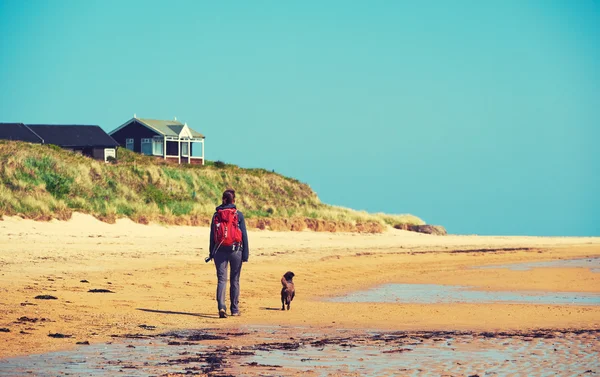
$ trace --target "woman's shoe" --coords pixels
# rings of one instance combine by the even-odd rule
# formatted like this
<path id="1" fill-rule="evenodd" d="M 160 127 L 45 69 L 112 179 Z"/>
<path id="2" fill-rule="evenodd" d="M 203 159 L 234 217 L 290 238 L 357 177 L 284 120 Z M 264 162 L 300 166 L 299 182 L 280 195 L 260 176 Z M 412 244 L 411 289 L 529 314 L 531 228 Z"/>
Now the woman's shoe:
<path id="1" fill-rule="evenodd" d="M 220 309 L 219 312 L 219 318 L 227 318 L 226 310 L 222 309 Z"/>

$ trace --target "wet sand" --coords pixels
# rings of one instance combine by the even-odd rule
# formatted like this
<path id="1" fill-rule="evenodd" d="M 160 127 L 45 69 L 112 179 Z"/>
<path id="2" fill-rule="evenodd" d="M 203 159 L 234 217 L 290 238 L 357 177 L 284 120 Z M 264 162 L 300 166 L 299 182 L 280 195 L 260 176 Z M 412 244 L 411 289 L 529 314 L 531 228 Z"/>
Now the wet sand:
<path id="1" fill-rule="evenodd" d="M 114 341 L 127 334 L 153 334 L 186 329 L 212 329 L 228 332 L 255 326 L 304 328 L 322 338 L 342 328 L 365 335 L 370 330 L 390 332 L 405 331 L 450 331 L 487 332 L 577 329 L 589 331 L 585 342 L 597 350 L 599 342 L 596 330 L 600 329 L 600 306 L 539 305 L 504 303 L 455 303 L 435 304 L 327 302 L 328 298 L 388 283 L 466 285 L 490 291 L 600 292 L 600 275 L 584 268 L 482 269 L 471 267 L 486 265 L 505 265 L 509 263 L 550 261 L 600 255 L 600 238 L 489 237 L 477 236 L 432 236 L 397 230 L 375 235 L 335 233 L 250 231 L 251 261 L 243 266 L 242 277 L 241 317 L 217 318 L 214 298 L 216 278 L 213 265 L 204 263 L 208 242 L 208 228 L 141 225 L 123 219 L 113 225 L 102 223 L 86 215 L 75 214 L 69 222 L 54 221 L 45 223 L 8 217 L 0 224 L 0 359 L 83 347 L 76 342 L 89 342 L 92 346 Z M 280 277 L 288 270 L 294 271 L 297 294 L 290 311 L 280 311 Z M 235 338 L 236 345 L 256 346 L 266 334 L 252 332 Z M 57 299 L 35 299 L 41 295 L 53 296 Z"/>
<path id="2" fill-rule="evenodd" d="M 542 330 L 502 332 L 438 331 L 362 332 L 353 328 L 312 332 L 306 328 L 287 327 L 260 327 L 244 326 L 240 331 L 207 329 L 200 331 L 182 331 L 151 335 L 128 335 L 107 343 L 83 346 L 76 352 L 60 352 L 0 360 L 0 375 L 10 377 L 33 375 L 42 377 L 59 375 L 96 376 L 180 376 L 193 374 L 205 376 L 365 376 L 420 376 L 549 375 L 585 375 L 598 373 L 600 350 L 598 343 L 599 331 Z"/>

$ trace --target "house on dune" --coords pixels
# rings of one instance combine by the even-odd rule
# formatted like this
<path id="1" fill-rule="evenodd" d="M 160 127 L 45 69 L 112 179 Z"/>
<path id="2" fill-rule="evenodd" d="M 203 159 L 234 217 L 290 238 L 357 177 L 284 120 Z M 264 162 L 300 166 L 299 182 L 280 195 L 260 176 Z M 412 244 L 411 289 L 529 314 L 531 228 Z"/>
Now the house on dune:
<path id="1" fill-rule="evenodd" d="M 38 124 L 8 123 L 0 123 L 0 139 L 20 141 L 41 144 L 50 144 L 88 156 L 98 160 L 108 161 L 109 158 L 116 158 L 116 150 L 118 143 L 98 126 L 94 125 L 60 125 Z"/>
<path id="2" fill-rule="evenodd" d="M 177 163 L 198 164 L 204 165 L 204 136 L 191 128 L 186 123 L 182 123 L 176 120 L 159 120 L 142 118 L 138 118 L 135 116 L 108 134 L 121 145 L 120 146 L 136 152 Z"/>

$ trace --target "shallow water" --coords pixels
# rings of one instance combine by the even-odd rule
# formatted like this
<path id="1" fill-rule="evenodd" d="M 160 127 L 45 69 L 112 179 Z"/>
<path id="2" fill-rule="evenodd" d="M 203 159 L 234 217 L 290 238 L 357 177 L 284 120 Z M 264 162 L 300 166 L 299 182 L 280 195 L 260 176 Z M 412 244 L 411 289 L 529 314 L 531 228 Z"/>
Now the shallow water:
<path id="1" fill-rule="evenodd" d="M 165 342 L 157 343 L 146 340 L 126 340 L 115 344 L 105 344 L 82 346 L 73 351 L 57 352 L 0 360 L 0 376 L 13 377 L 28 375 L 46 377 L 62 375 L 83 376 L 147 376 L 150 372 L 159 375 L 170 372 L 174 369 L 168 361 L 173 358 L 180 357 L 180 353 L 193 351 L 198 352 L 204 347 L 200 345 L 193 346 L 168 346 Z"/>
<path id="2" fill-rule="evenodd" d="M 501 268 L 520 271 L 526 271 L 535 268 L 585 268 L 590 270 L 595 273 L 600 273 L 600 257 L 592 257 L 588 258 L 568 259 L 542 262 L 530 262 L 496 265 L 478 266 L 473 268 L 482 269 L 501 269 Z"/>
<path id="3" fill-rule="evenodd" d="M 371 376 L 391 375 L 414 376 L 432 376 L 449 375 L 514 375 L 532 376 L 577 375 L 600 372 L 600 358 L 598 346 L 589 344 L 587 339 L 567 334 L 568 347 L 556 339 L 540 339 L 528 340 L 516 338 L 488 338 L 480 339 L 467 335 L 433 341 L 415 342 L 399 345 L 378 344 L 355 347 L 336 345 L 321 347 L 307 347 L 292 351 L 274 351 L 267 353 L 258 353 L 253 357 L 253 361 L 268 365 L 277 364 L 287 368 L 320 370 L 319 376 L 327 376 L 333 372 L 360 373 Z"/>
<path id="4" fill-rule="evenodd" d="M 497 302 L 564 305 L 600 305 L 600 294 L 596 293 L 529 291 L 481 291 L 473 287 L 453 285 L 419 284 L 385 284 L 368 290 L 352 292 L 344 296 L 332 298 L 328 301 L 339 302 L 352 302 L 419 303 L 423 304 L 442 303 L 490 303 Z M 528 270 L 534 268 L 585 268 L 595 272 L 600 272 L 600 257 L 559 260 L 544 262 L 533 262 L 498 265 L 478 266 L 472 268 L 491 269 L 507 268 L 514 270 Z"/>
<path id="5" fill-rule="evenodd" d="M 460 302 L 471 303 L 489 303 L 498 302 L 544 304 L 600 305 L 600 294 L 592 293 L 563 292 L 519 291 L 504 292 L 500 291 L 479 291 L 467 286 L 440 285 L 430 284 L 386 284 L 368 290 L 353 292 L 344 296 L 332 298 L 328 301 L 341 302 L 351 302 L 420 303 L 424 304 L 441 303 L 456 303 Z"/>
<path id="6" fill-rule="evenodd" d="M 427 332 L 365 333 L 342 337 L 320 337 L 306 336 L 275 341 L 244 347 L 235 347 L 235 338 L 223 339 L 219 345 L 199 343 L 173 345 L 174 342 L 185 343 L 185 334 L 170 334 L 147 339 L 123 339 L 110 344 L 82 346 L 72 351 L 52 353 L 0 360 L 0 376 L 12 377 L 28 375 L 45 377 L 62 375 L 83 376 L 150 376 L 196 374 L 227 376 L 274 375 L 344 376 L 349 375 L 381 376 L 386 375 L 418 376 L 463 375 L 493 376 L 498 375 L 531 375 L 540 376 L 563 375 L 593 375 L 600 372 L 600 337 L 596 330 L 564 332 L 545 331 L 529 333 L 483 333 Z M 254 332 L 250 336 L 259 341 L 264 339 L 261 332 Z M 276 329 L 268 332 L 267 336 L 277 333 Z"/>

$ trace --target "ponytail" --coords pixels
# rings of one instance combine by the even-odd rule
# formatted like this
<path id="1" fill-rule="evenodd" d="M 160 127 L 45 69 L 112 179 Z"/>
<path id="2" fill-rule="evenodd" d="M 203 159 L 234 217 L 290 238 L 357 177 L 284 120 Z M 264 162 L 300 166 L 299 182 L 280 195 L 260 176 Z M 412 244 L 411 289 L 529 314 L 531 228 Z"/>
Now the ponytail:
<path id="1" fill-rule="evenodd" d="M 224 205 L 231 204 L 234 202 L 235 198 L 235 191 L 233 190 L 226 190 L 223 194 L 222 198 L 223 202 Z"/>

